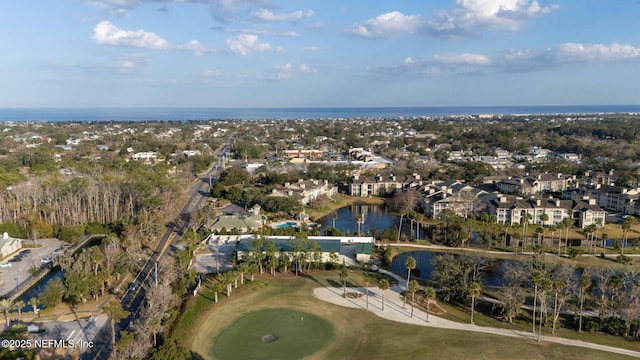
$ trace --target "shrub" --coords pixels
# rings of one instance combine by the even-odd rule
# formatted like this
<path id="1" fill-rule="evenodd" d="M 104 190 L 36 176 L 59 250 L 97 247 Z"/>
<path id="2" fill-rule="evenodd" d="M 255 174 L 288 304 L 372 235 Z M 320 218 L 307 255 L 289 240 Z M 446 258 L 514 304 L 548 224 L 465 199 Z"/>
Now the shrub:
<path id="1" fill-rule="evenodd" d="M 626 321 L 624 319 L 615 317 L 609 317 L 604 320 L 602 326 L 602 331 L 613 335 L 622 336 L 626 335 L 628 330 Z"/>

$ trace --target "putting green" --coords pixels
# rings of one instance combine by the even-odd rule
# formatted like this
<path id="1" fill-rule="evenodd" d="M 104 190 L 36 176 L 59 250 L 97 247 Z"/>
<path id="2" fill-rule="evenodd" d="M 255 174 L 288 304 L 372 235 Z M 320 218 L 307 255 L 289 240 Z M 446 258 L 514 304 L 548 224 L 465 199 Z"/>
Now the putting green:
<path id="1" fill-rule="evenodd" d="M 242 315 L 220 333 L 214 340 L 209 355 L 221 360 L 272 359 L 298 359 L 312 354 L 323 348 L 334 336 L 333 327 L 329 322 L 312 314 L 286 309 L 263 309 Z"/>

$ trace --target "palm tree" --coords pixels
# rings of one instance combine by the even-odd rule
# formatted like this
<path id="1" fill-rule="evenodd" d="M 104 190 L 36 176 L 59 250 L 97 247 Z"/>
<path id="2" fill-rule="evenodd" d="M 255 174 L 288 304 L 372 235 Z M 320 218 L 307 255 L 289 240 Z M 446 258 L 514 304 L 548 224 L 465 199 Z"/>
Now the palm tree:
<path id="1" fill-rule="evenodd" d="M 470 283 L 469 288 L 469 295 L 470 295 L 472 299 L 471 310 L 471 324 L 474 324 L 474 319 L 473 321 L 475 306 L 475 298 L 481 294 L 482 290 L 482 285 L 478 282 L 475 281 Z"/>
<path id="2" fill-rule="evenodd" d="M 346 297 L 346 281 L 349 277 L 349 273 L 347 267 L 342 265 L 339 276 L 343 283 L 343 297 Z"/>
<path id="3" fill-rule="evenodd" d="M 13 308 L 14 309 L 18 311 L 19 317 L 21 317 L 21 312 L 23 307 L 24 309 L 25 304 L 23 301 L 19 300 L 14 303 Z"/>
<path id="4" fill-rule="evenodd" d="M 579 332 L 582 332 L 582 322 L 583 310 L 585 298 L 586 291 L 591 287 L 592 281 L 591 277 L 587 274 L 583 273 L 579 281 L 579 307 L 580 305 L 579 313 Z"/>
<path id="5" fill-rule="evenodd" d="M 414 306 L 415 298 L 415 294 L 419 289 L 419 283 L 415 280 L 411 280 L 409 284 L 409 286 L 407 290 L 407 294 L 411 294 L 411 318 L 413 315 Z"/>
<path id="6" fill-rule="evenodd" d="M 542 241 L 542 235 L 544 231 L 542 227 L 536 227 L 534 231 L 535 235 L 536 233 L 537 241 L 537 245 L 540 245 Z"/>
<path id="7" fill-rule="evenodd" d="M 112 345 L 115 345 L 116 340 L 115 327 L 115 322 L 128 316 L 130 313 L 122 308 L 122 306 L 119 301 L 110 301 L 103 309 L 104 313 L 110 318 L 111 323 Z"/>
<path id="8" fill-rule="evenodd" d="M 212 290 L 214 293 L 214 302 L 217 303 L 218 301 L 218 295 L 223 289 L 223 284 L 220 282 L 216 280 L 214 280 L 211 286 Z"/>
<path id="9" fill-rule="evenodd" d="M 552 334 L 555 334 L 557 320 L 560 314 L 560 310 L 561 306 L 559 304 L 558 297 L 560 292 L 567 286 L 567 282 L 563 279 L 556 279 L 552 282 L 552 286 L 554 293 L 554 315 L 552 325 Z"/>
<path id="10" fill-rule="evenodd" d="M 540 271 L 536 270 L 535 270 L 532 275 L 532 281 L 534 285 L 534 300 L 532 316 L 533 321 L 533 325 L 532 332 L 535 334 L 536 313 L 537 299 L 538 284 L 539 284 L 543 275 Z"/>
<path id="11" fill-rule="evenodd" d="M 570 217 L 566 217 L 566 218 L 562 220 L 562 225 L 565 229 L 566 233 L 565 234 L 565 251 L 568 244 L 568 234 L 569 230 L 572 226 L 573 225 L 573 221 Z M 560 241 L 559 244 L 558 256 L 560 256 Z"/>
<path id="12" fill-rule="evenodd" d="M 249 263 L 247 262 L 243 262 L 239 264 L 238 264 L 236 268 L 239 273 L 240 281 L 241 285 L 245 284 L 244 283 L 244 276 L 245 272 L 248 272 Z"/>
<path id="13" fill-rule="evenodd" d="M 37 297 L 33 297 L 29 299 L 28 303 L 32 306 L 34 313 L 39 315 L 38 308 L 37 309 L 38 301 Z"/>
<path id="14" fill-rule="evenodd" d="M 423 295 L 425 299 L 427 302 L 426 317 L 426 321 L 429 322 L 429 315 L 430 305 L 431 301 L 436 299 L 436 292 L 434 288 L 430 286 L 429 287 L 425 287 L 423 291 Z"/>
<path id="15" fill-rule="evenodd" d="M 357 235 L 360 236 L 361 232 L 361 226 L 364 222 L 364 215 L 362 214 L 360 214 L 356 216 L 356 221 L 358 226 L 358 230 Z"/>
<path id="16" fill-rule="evenodd" d="M 540 215 L 540 219 L 542 223 L 542 226 L 546 225 L 546 224 L 549 219 L 549 215 L 545 212 Z"/>
<path id="17" fill-rule="evenodd" d="M 532 218 L 531 214 L 527 212 L 523 211 L 521 217 L 521 223 L 523 227 L 522 234 L 522 247 L 523 253 L 526 243 L 526 230 L 528 226 L 529 222 Z M 517 249 L 516 252 L 517 254 Z"/>
<path id="18" fill-rule="evenodd" d="M 540 315 L 537 342 L 540 342 L 541 334 L 541 329 L 543 321 L 543 317 L 545 316 L 546 312 L 546 303 L 547 293 L 552 290 L 553 285 L 551 280 L 547 277 L 541 276 L 539 279 L 538 289 L 539 288 L 538 294 L 540 298 Z"/>
<path id="19" fill-rule="evenodd" d="M 228 271 L 224 273 L 223 279 L 223 283 L 226 287 L 226 295 L 228 298 L 231 294 L 232 290 L 232 286 L 234 282 L 235 276 L 232 271 Z"/>
<path id="20" fill-rule="evenodd" d="M 13 303 L 12 300 L 8 299 L 2 299 L 4 300 L 0 300 L 0 312 L 2 312 L 5 318 L 7 329 L 9 326 L 9 322 L 8 315 L 10 311 L 11 311 L 13 307 Z"/>
<path id="21" fill-rule="evenodd" d="M 374 280 L 372 276 L 366 273 L 362 275 L 362 279 L 365 287 L 366 297 L 366 308 L 368 311 L 368 302 L 369 292 L 368 287 L 373 280 Z"/>
<path id="22" fill-rule="evenodd" d="M 631 228 L 631 225 L 636 223 L 636 218 L 632 216 L 627 216 L 629 217 L 625 218 L 622 224 L 623 236 L 623 244 L 621 250 L 621 254 L 624 254 L 624 249 L 626 246 L 628 237 L 628 233 Z"/>
<path id="23" fill-rule="evenodd" d="M 333 211 L 331 214 L 331 216 L 333 223 L 332 223 L 333 225 L 334 230 L 336 227 L 336 220 L 337 220 L 339 215 L 338 215 L 337 211 Z"/>
<path id="24" fill-rule="evenodd" d="M 382 311 L 384 311 L 384 295 L 386 290 L 389 289 L 390 285 L 388 280 L 386 279 L 380 279 L 378 283 L 378 287 L 381 289 L 382 293 Z"/>
<path id="25" fill-rule="evenodd" d="M 405 260 L 404 265 L 408 272 L 407 276 L 406 289 L 408 289 L 410 277 L 410 271 L 416 268 L 416 260 L 412 256 L 408 256 Z"/>

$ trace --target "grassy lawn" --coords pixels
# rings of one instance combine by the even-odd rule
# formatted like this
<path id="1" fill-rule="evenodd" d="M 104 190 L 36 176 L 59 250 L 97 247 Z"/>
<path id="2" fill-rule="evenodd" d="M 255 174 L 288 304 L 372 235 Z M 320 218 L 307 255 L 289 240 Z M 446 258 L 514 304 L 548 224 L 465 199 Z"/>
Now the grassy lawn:
<path id="1" fill-rule="evenodd" d="M 235 290 L 229 298 L 222 295 L 217 305 L 209 288 L 203 287 L 202 293 L 186 302 L 183 313 L 173 330 L 173 336 L 181 338 L 194 355 L 203 359 L 213 359 L 211 349 L 228 328 L 245 314 L 264 309 L 287 309 L 291 311 L 304 312 L 327 320 L 333 326 L 334 338 L 324 347 L 306 359 L 393 359 L 413 357 L 417 358 L 478 359 L 555 359 L 619 359 L 624 357 L 620 355 L 582 348 L 546 343 L 537 343 L 530 340 L 451 330 L 438 329 L 406 324 L 385 320 L 361 309 L 345 308 L 318 300 L 311 295 L 314 288 L 320 286 L 339 286 L 338 273 L 334 272 L 314 272 L 310 276 L 292 277 L 276 277 L 264 276 Z M 452 310 L 450 316 L 464 322 L 468 321 L 468 315 L 460 310 L 454 314 Z M 480 316 L 475 321 L 480 324 L 498 321 Z M 354 285 L 361 280 L 355 272 L 349 282 Z"/>
<path id="2" fill-rule="evenodd" d="M 271 309 L 267 308 L 251 312 L 243 315 L 222 331 L 210 348 L 209 355 L 223 359 L 243 360 L 248 359 L 298 359 L 316 352 L 328 344 L 333 338 L 333 328 L 331 324 L 320 317 L 304 312 L 282 309 Z"/>
<path id="3" fill-rule="evenodd" d="M 343 194 L 336 194 L 333 201 L 322 207 L 318 208 L 306 208 L 305 210 L 312 220 L 314 221 L 320 218 L 329 214 L 335 210 L 339 208 L 351 205 L 359 204 L 366 205 L 364 204 L 380 205 L 384 205 L 384 199 L 377 197 L 365 197 L 351 196 Z"/>

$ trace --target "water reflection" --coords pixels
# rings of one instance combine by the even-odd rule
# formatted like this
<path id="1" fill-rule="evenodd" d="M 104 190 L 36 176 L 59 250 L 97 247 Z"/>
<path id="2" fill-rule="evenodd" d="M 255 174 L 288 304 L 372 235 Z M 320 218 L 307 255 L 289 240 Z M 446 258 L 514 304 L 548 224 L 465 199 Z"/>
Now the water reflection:
<path id="1" fill-rule="evenodd" d="M 345 231 L 350 234 L 355 234 L 358 230 L 358 225 L 357 220 L 358 216 L 362 216 L 363 222 L 360 226 L 360 232 L 367 236 L 373 236 L 376 232 L 381 233 L 388 228 L 392 228 L 395 234 L 401 218 L 392 214 L 385 205 L 352 205 L 336 209 L 338 216 L 335 220 L 335 228 L 342 231 Z M 334 220 L 330 214 L 316 221 L 321 227 L 323 233 L 328 228 L 333 226 Z M 403 218 L 402 235 L 410 236 L 410 230 L 411 222 Z M 418 238 L 425 238 L 425 233 L 423 227 L 418 227 Z M 415 239 L 416 228 L 414 224 L 413 234 Z"/>
<path id="2" fill-rule="evenodd" d="M 393 258 L 391 265 L 394 272 L 400 274 L 406 274 L 407 270 L 404 266 L 404 262 L 408 256 L 412 256 L 416 261 L 416 269 L 412 273 L 412 278 L 427 280 L 432 280 L 433 267 L 432 262 L 433 258 L 444 253 L 440 252 L 420 251 L 412 251 L 399 254 Z M 483 274 L 482 278 L 483 285 L 488 286 L 501 286 L 505 284 L 504 275 L 505 267 L 513 263 L 513 260 L 491 259 L 491 264 Z"/>

